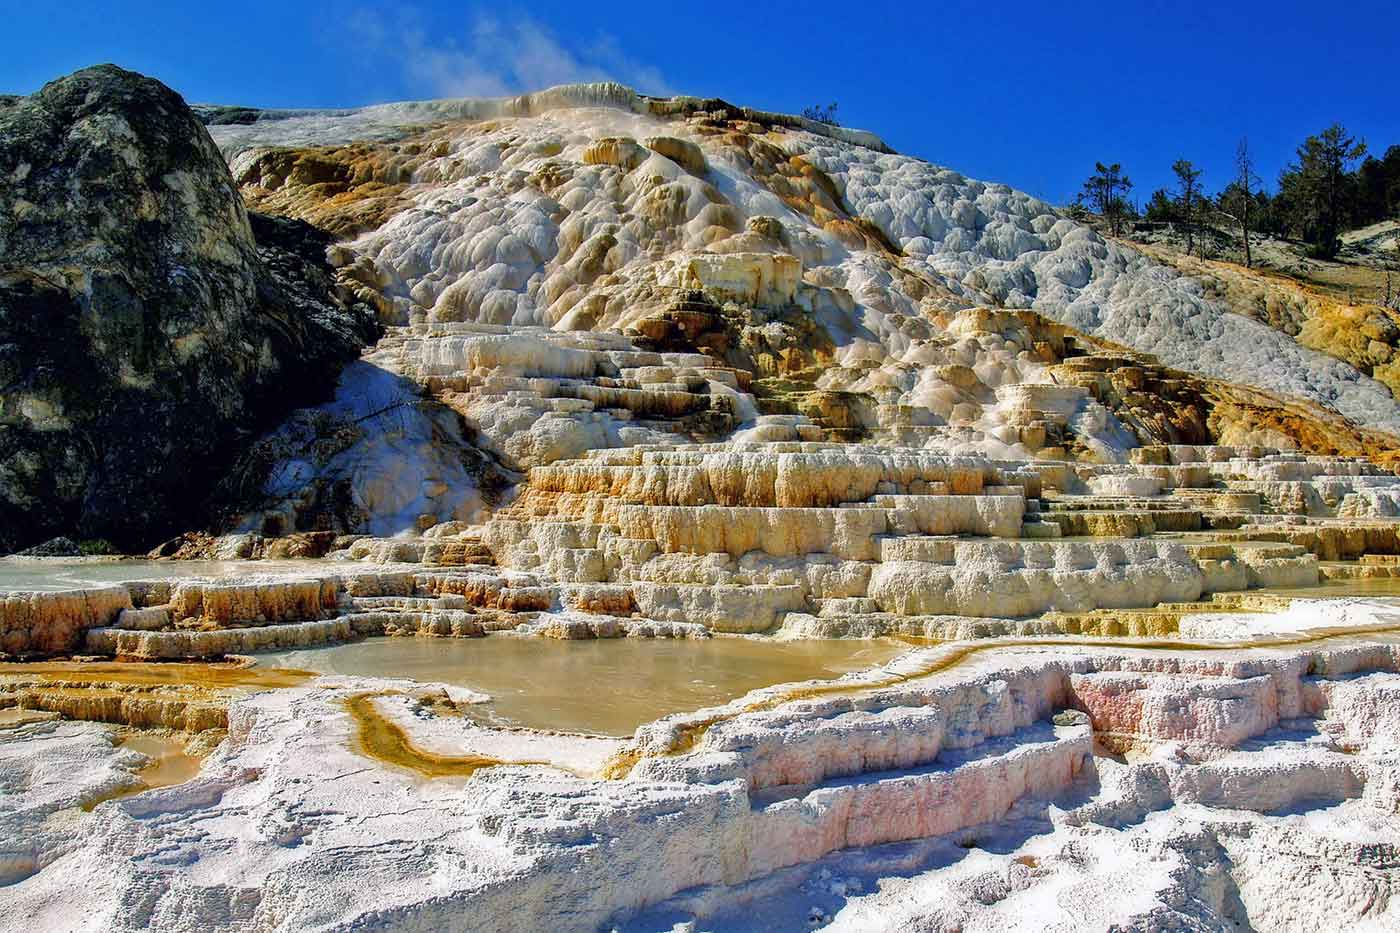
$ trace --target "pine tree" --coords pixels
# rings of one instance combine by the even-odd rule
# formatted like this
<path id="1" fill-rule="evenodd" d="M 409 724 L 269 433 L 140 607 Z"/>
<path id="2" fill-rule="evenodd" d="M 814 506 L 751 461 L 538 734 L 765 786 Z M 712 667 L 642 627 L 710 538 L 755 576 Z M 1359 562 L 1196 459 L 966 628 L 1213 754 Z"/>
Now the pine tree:
<path id="1" fill-rule="evenodd" d="M 1189 256 L 1192 252 L 1196 218 L 1200 208 L 1201 192 L 1200 180 L 1203 170 L 1195 168 L 1191 160 L 1179 159 L 1174 162 L 1172 168 L 1178 180 L 1178 193 L 1176 201 L 1181 219 L 1185 227 L 1186 235 L 1186 251 Z"/>
<path id="2" fill-rule="evenodd" d="M 1348 219 L 1356 180 L 1349 172 L 1351 165 L 1366 154 L 1366 144 L 1353 138 L 1341 124 L 1334 124 L 1320 134 L 1308 137 L 1297 150 L 1298 162 L 1288 167 L 1280 177 L 1280 193 L 1292 209 L 1294 226 L 1306 241 L 1313 244 L 1316 255 L 1325 258 L 1333 258 L 1340 249 L 1339 235 Z"/>
<path id="3" fill-rule="evenodd" d="M 1123 221 L 1133 210 L 1125 197 L 1134 184 L 1123 172 L 1120 163 L 1105 164 L 1096 161 L 1095 172 L 1084 184 L 1080 198 L 1108 222 L 1112 235 L 1120 235 Z"/>
<path id="4" fill-rule="evenodd" d="M 840 126 L 836 116 L 839 106 L 837 102 L 833 102 L 827 105 L 815 105 L 804 108 L 801 115 L 806 119 L 833 126 Z"/>
<path id="5" fill-rule="evenodd" d="M 1159 222 L 1170 222 L 1175 220 L 1177 215 L 1176 207 L 1166 189 L 1156 189 L 1146 205 L 1145 216 L 1148 221 Z"/>

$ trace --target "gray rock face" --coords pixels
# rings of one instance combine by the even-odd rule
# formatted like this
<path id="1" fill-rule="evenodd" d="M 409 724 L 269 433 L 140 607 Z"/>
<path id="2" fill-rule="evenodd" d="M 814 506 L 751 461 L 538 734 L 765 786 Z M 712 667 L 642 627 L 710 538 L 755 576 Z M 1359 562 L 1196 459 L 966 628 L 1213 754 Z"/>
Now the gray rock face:
<path id="1" fill-rule="evenodd" d="M 376 332 L 368 309 L 338 292 L 324 259 L 325 235 L 304 224 L 249 218 L 214 142 L 180 97 L 157 81 L 105 64 L 56 80 L 28 98 L 0 98 L 0 548 L 13 549 L 61 533 L 104 539 L 133 550 L 200 521 L 213 480 L 254 434 L 288 411 L 325 393 L 340 370 Z"/>

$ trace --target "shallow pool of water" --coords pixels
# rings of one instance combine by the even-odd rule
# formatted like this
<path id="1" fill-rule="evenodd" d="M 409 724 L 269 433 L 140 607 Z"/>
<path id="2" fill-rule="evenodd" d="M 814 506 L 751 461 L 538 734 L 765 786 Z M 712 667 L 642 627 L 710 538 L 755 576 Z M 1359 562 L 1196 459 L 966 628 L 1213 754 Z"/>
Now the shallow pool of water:
<path id="1" fill-rule="evenodd" d="M 0 591 L 15 590 L 57 591 L 157 578 L 207 578 L 313 574 L 326 572 L 364 570 L 367 565 L 325 560 L 305 560 L 159 561 L 143 559 L 15 558 L 0 558 Z M 385 569 L 385 565 L 372 565 L 369 569 Z"/>
<path id="2" fill-rule="evenodd" d="M 160 733 L 135 733 L 122 738 L 119 745 L 146 755 L 149 761 L 136 773 L 137 783 L 120 787 L 86 802 L 82 808 L 89 812 L 105 801 L 135 796 L 148 790 L 182 784 L 194 778 L 203 765 L 203 756 L 187 754 L 186 737 Z"/>
<path id="3" fill-rule="evenodd" d="M 882 664 L 907 649 L 897 643 L 882 641 L 821 641 L 781 642 L 722 637 L 700 640 L 658 639 L 622 639 L 571 641 L 502 635 L 473 639 L 375 638 L 349 644 L 256 655 L 259 666 L 285 667 L 344 675 L 401 678 L 463 686 L 491 695 L 492 701 L 477 708 L 479 717 L 497 723 L 553 730 L 629 737 L 638 726 L 669 714 L 725 703 L 754 689 L 786 682 L 830 678 Z"/>
<path id="4" fill-rule="evenodd" d="M 1353 596 L 1358 597 L 1400 597 L 1400 578 L 1382 578 L 1324 580 L 1315 586 L 1250 590 L 1250 594 L 1257 593 L 1265 595 L 1273 595 L 1316 598 L 1329 598 Z"/>
<path id="5" fill-rule="evenodd" d="M 187 754 L 183 737 L 171 737 L 159 734 L 137 734 L 128 737 L 122 742 L 122 746 L 146 755 L 150 761 L 137 773 L 146 789 L 175 785 L 186 782 L 198 774 L 203 762 L 203 757 Z"/>

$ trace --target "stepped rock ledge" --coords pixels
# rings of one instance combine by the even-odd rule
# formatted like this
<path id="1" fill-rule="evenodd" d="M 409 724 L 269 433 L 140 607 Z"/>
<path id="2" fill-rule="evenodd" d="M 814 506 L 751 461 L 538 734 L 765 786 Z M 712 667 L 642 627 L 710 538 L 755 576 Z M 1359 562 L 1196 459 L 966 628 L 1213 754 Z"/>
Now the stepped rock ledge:
<path id="1" fill-rule="evenodd" d="M 0 103 L 0 549 L 30 553 L 0 560 L 0 930 L 423 930 L 790 931 L 1400 929 L 1400 407 L 1371 357 L 1230 302 L 1275 286 L 1154 258 L 1021 192 L 895 153 L 873 134 L 697 97 L 647 98 L 617 84 L 568 85 L 509 99 L 426 101 L 327 112 L 187 104 L 154 79 L 99 65 Z M 105 547 L 140 558 L 70 556 Z"/>

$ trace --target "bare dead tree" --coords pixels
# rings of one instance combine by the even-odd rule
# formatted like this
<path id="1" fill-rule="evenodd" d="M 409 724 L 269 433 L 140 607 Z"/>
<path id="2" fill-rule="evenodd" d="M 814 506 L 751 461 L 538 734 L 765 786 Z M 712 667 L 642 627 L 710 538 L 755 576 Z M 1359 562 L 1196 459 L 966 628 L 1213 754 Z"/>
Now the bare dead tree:
<path id="1" fill-rule="evenodd" d="M 1253 160 L 1249 150 L 1247 137 L 1242 137 L 1237 147 L 1236 158 L 1237 177 L 1241 195 L 1238 215 L 1243 237 L 1246 264 L 1246 268 L 1252 268 L 1252 256 L 1250 240 L 1250 217 L 1252 205 L 1254 183 L 1258 180 L 1253 171 Z"/>
<path id="2" fill-rule="evenodd" d="M 1247 138 L 1242 138 L 1238 144 L 1235 159 L 1236 175 L 1217 198 L 1216 210 L 1218 214 L 1239 226 L 1244 244 L 1245 262 L 1247 268 L 1252 268 L 1252 247 L 1250 239 L 1256 202 L 1256 190 L 1262 181 L 1254 172 L 1253 158 L 1248 146 Z"/>

